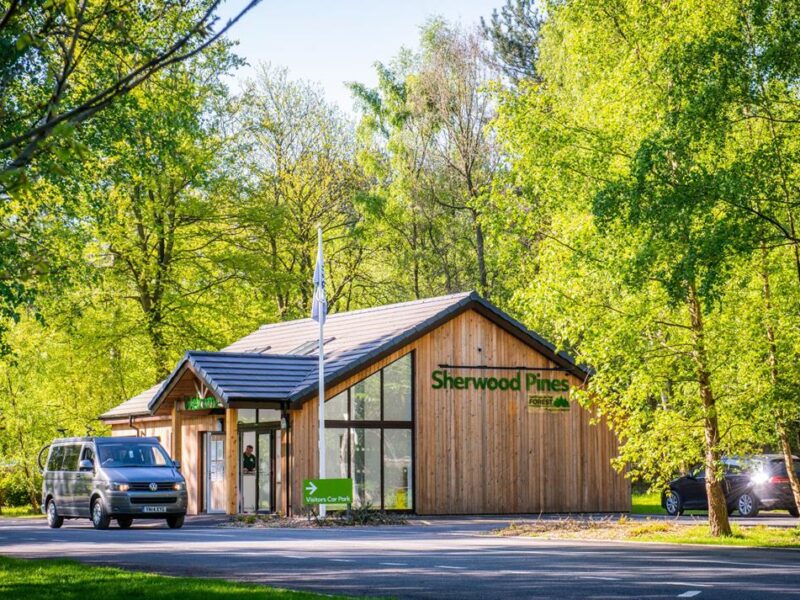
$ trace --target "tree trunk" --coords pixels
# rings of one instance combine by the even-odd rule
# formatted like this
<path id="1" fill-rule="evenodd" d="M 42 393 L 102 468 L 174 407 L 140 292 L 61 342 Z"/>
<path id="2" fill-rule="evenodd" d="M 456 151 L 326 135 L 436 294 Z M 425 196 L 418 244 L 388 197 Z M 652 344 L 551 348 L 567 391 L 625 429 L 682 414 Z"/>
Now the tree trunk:
<path id="1" fill-rule="evenodd" d="M 781 419 L 777 425 L 778 434 L 785 462 L 788 477 L 796 508 L 800 509 L 800 481 L 795 470 L 793 457 L 789 434 Z"/>
<path id="2" fill-rule="evenodd" d="M 770 372 L 770 380 L 773 390 L 777 390 L 779 371 L 776 338 L 771 316 L 772 309 L 771 300 L 771 290 L 767 260 L 768 254 L 766 246 L 763 241 L 761 245 L 762 257 L 762 268 L 761 272 L 763 285 L 763 293 L 766 313 L 765 326 L 768 345 Z M 793 455 L 785 416 L 779 406 L 774 413 L 777 431 L 793 496 L 796 508 L 800 508 L 800 481 L 794 468 Z"/>
<path id="3" fill-rule="evenodd" d="M 704 338 L 704 327 L 701 308 L 693 281 L 688 287 L 688 302 L 693 338 L 692 356 L 696 369 L 696 376 L 703 408 L 704 420 L 705 466 L 706 475 L 705 482 L 708 504 L 708 516 L 711 535 L 715 537 L 732 535 L 729 519 L 726 500 L 718 474 L 719 460 L 719 427 L 714 395 L 712 389 Z"/>
<path id="4" fill-rule="evenodd" d="M 472 212 L 476 238 L 476 249 L 479 274 L 479 290 L 482 296 L 489 298 L 489 293 L 488 278 L 485 257 L 485 241 L 484 236 L 477 212 Z"/>
<path id="5" fill-rule="evenodd" d="M 151 310 L 146 314 L 147 322 L 147 331 L 154 354 L 154 362 L 156 369 L 156 374 L 158 379 L 164 379 L 171 373 L 171 366 L 168 361 L 168 357 L 167 344 L 164 336 L 163 327 L 163 320 L 159 310 L 154 308 L 150 303 Z"/>

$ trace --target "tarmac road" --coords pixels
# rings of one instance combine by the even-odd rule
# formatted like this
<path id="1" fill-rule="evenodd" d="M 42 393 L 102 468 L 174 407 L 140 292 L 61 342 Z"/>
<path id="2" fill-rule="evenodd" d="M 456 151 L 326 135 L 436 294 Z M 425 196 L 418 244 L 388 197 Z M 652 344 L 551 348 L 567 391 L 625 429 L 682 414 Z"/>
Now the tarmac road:
<path id="1" fill-rule="evenodd" d="M 408 526 L 316 529 L 243 529 L 218 527 L 212 519 L 190 518 L 182 530 L 170 530 L 159 523 L 135 523 L 131 530 L 93 531 L 88 521 L 67 521 L 62 529 L 51 531 L 41 519 L 0 519 L 0 554 L 24 557 L 69 557 L 89 563 L 179 575 L 214 577 L 256 582 L 286 588 L 355 595 L 391 596 L 398 598 L 662 598 L 733 599 L 796 598 L 800 596 L 800 551 L 686 546 L 634 543 L 545 541 L 528 538 L 498 538 L 485 533 L 510 521 L 506 518 L 476 518 L 419 520 Z"/>

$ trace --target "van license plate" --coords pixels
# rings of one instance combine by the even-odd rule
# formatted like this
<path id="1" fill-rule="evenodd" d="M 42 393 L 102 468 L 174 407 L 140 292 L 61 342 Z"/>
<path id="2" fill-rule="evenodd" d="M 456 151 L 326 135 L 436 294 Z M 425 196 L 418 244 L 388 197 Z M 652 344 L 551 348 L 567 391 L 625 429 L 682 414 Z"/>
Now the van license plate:
<path id="1" fill-rule="evenodd" d="M 142 510 L 146 513 L 164 513 L 167 511 L 167 507 L 163 506 L 144 506 Z"/>

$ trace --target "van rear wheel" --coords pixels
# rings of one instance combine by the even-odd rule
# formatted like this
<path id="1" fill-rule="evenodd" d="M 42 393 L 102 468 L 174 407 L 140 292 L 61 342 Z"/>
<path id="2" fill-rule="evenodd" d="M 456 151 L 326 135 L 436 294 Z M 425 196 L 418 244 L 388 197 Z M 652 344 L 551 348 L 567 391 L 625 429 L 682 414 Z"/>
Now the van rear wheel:
<path id="1" fill-rule="evenodd" d="M 174 515 L 168 516 L 166 520 L 168 527 L 174 529 L 181 528 L 184 523 L 185 515 L 181 514 L 182 515 Z"/>
<path id="2" fill-rule="evenodd" d="M 133 518 L 129 517 L 118 517 L 117 520 L 118 527 L 121 529 L 128 529 L 132 526 Z"/>
<path id="3" fill-rule="evenodd" d="M 94 529 L 108 529 L 111 520 L 101 498 L 96 498 L 92 505 L 91 514 L 91 519 Z"/>
<path id="4" fill-rule="evenodd" d="M 56 506 L 55 501 L 51 499 L 47 505 L 47 518 L 48 526 L 55 529 L 60 528 L 63 524 L 64 518 L 58 515 L 57 507 Z"/>

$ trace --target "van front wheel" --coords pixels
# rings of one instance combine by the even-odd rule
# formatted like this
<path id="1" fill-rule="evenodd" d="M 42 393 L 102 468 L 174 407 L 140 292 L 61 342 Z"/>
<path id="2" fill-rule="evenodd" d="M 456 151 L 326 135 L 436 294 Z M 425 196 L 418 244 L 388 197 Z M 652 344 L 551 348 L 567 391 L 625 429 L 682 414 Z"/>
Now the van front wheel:
<path id="1" fill-rule="evenodd" d="M 91 514 L 91 519 L 94 529 L 108 529 L 111 520 L 104 505 L 102 498 L 97 498 L 92 505 Z"/>
<path id="2" fill-rule="evenodd" d="M 54 500 L 50 500 L 47 505 L 47 518 L 48 526 L 55 529 L 60 528 L 63 524 L 64 518 L 58 515 L 57 507 Z"/>
<path id="3" fill-rule="evenodd" d="M 174 515 L 168 516 L 166 520 L 169 528 L 176 529 L 182 527 L 184 523 L 185 515 L 181 514 L 182 515 Z"/>

